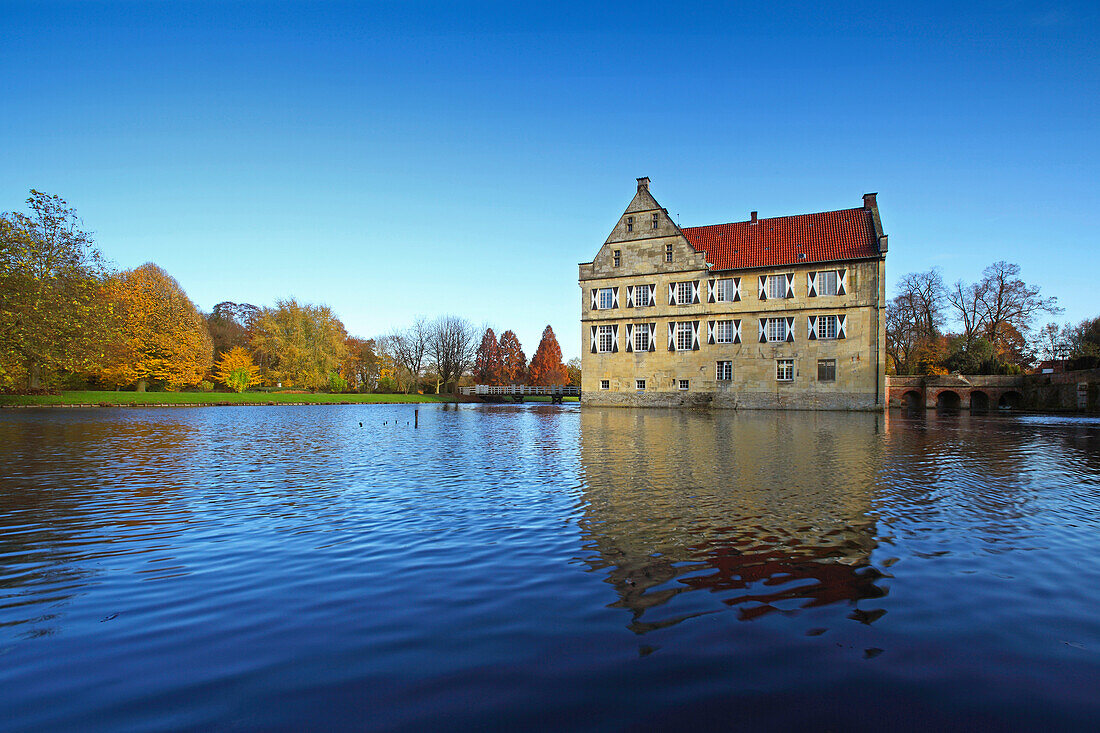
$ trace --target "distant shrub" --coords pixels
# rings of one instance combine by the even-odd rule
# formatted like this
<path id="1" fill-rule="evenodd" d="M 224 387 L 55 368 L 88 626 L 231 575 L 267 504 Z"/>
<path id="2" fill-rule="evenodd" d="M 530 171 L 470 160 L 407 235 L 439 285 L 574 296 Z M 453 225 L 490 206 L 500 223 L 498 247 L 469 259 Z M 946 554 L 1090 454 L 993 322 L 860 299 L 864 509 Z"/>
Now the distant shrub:
<path id="1" fill-rule="evenodd" d="M 344 393 L 347 389 L 347 380 L 342 377 L 336 372 L 332 372 L 329 376 L 329 391 L 332 393 Z"/>
<path id="2" fill-rule="evenodd" d="M 234 369 L 230 374 L 225 377 L 225 384 L 235 392 L 240 393 L 246 389 L 252 380 L 252 374 L 247 368 L 243 368 Z"/>
<path id="3" fill-rule="evenodd" d="M 391 394 L 398 392 L 396 381 L 390 377 L 381 377 L 378 381 L 375 391 L 376 393 Z"/>
<path id="4" fill-rule="evenodd" d="M 202 380 L 199 384 L 200 391 L 208 393 L 213 391 L 214 384 L 207 380 Z"/>

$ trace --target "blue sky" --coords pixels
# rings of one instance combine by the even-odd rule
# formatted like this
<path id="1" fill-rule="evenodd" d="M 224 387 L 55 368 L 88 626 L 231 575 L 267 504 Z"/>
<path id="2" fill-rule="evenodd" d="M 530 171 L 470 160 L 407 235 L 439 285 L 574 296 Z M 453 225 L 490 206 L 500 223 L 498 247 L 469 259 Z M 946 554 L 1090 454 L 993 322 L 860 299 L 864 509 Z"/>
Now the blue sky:
<path id="1" fill-rule="evenodd" d="M 940 267 L 948 281 L 978 278 L 983 267 L 1000 258 L 1020 263 L 1025 279 L 1058 296 L 1070 321 L 1100 314 L 1095 285 L 1100 238 L 1099 188 L 1100 8 L 1094 3 L 903 4 L 850 2 L 828 6 L 741 4 L 392 3 L 1 3 L 0 210 L 20 209 L 30 187 L 61 195 L 77 208 L 106 254 L 122 268 L 153 260 L 171 273 L 204 311 L 223 299 L 264 305 L 286 296 L 332 305 L 354 335 L 377 336 L 422 314 L 454 313 L 518 333 L 530 356 L 546 323 L 555 327 L 566 358 L 580 354 L 578 263 L 592 258 L 634 193 L 636 176 L 650 176 L 655 196 L 683 226 L 744 220 L 752 209 L 764 217 L 860 206 L 862 192 L 877 191 L 890 246 L 890 281 L 909 271 Z"/>

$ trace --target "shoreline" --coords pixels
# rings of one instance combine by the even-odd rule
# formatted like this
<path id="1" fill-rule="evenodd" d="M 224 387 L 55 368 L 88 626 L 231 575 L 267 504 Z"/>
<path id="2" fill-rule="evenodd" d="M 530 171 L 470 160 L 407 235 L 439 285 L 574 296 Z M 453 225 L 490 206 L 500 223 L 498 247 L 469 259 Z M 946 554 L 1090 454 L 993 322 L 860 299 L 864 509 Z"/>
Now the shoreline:
<path id="1" fill-rule="evenodd" d="M 212 407 L 347 405 L 426 404 L 487 404 L 484 400 L 463 395 L 444 395 L 364 394 L 360 395 L 320 393 L 313 394 L 281 393 L 266 394 L 256 393 L 229 394 L 225 393 L 154 393 L 71 391 L 56 395 L 0 395 L 0 409 L 47 408 L 71 408 Z M 540 402 L 545 401 L 530 397 L 525 401 Z"/>

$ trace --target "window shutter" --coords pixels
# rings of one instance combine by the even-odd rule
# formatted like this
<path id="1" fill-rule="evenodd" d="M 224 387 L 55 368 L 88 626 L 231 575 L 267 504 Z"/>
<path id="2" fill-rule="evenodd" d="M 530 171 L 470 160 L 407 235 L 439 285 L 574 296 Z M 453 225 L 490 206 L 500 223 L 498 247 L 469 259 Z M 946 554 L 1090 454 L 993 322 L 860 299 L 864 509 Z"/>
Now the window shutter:
<path id="1" fill-rule="evenodd" d="M 616 354 L 619 350 L 619 325 L 612 325 L 612 352 Z"/>
<path id="2" fill-rule="evenodd" d="M 699 329 L 700 321 L 697 320 L 692 322 L 692 350 L 699 350 L 700 346 L 699 335 Z"/>
<path id="3" fill-rule="evenodd" d="M 764 318 L 759 319 L 759 343 L 766 343 L 767 339 L 766 332 L 768 319 Z"/>
<path id="4" fill-rule="evenodd" d="M 739 302 L 741 299 L 741 278 L 736 276 L 733 280 L 734 284 L 734 291 L 733 302 Z"/>
<path id="5" fill-rule="evenodd" d="M 619 308 L 619 287 L 614 287 L 612 290 L 612 308 Z"/>
<path id="6" fill-rule="evenodd" d="M 808 340 L 816 340 L 816 326 L 817 316 L 808 316 Z"/>
<path id="7" fill-rule="evenodd" d="M 653 353 L 656 349 L 655 345 L 656 341 L 655 335 L 656 333 L 656 323 L 648 323 L 649 337 L 649 351 Z"/>
<path id="8" fill-rule="evenodd" d="M 597 353 L 597 326 L 591 326 L 591 353 Z"/>
<path id="9" fill-rule="evenodd" d="M 708 279 L 708 286 L 707 290 L 708 294 L 708 303 L 716 303 L 715 292 L 715 279 Z"/>
<path id="10" fill-rule="evenodd" d="M 786 295 L 785 297 L 789 299 L 794 297 L 793 284 L 794 276 L 793 272 L 785 275 L 786 285 Z"/>
<path id="11" fill-rule="evenodd" d="M 837 295 L 846 295 L 847 285 L 847 269 L 841 269 L 837 271 Z"/>
<path id="12" fill-rule="evenodd" d="M 734 334 L 733 343 L 737 344 L 741 343 L 741 319 L 737 319 L 733 321 L 734 325 Z"/>
<path id="13" fill-rule="evenodd" d="M 787 333 L 786 342 L 794 342 L 794 332 L 793 328 L 794 322 L 794 317 L 786 317 L 787 329 Z"/>
<path id="14" fill-rule="evenodd" d="M 691 304 L 700 304 L 700 285 L 699 281 L 692 281 L 691 284 L 692 296 Z"/>
<path id="15" fill-rule="evenodd" d="M 767 300 L 767 292 L 766 288 L 767 282 L 767 276 L 761 275 L 763 276 L 759 276 L 759 287 L 758 291 L 760 300 Z"/>
<path id="16" fill-rule="evenodd" d="M 668 329 L 668 351 L 675 351 L 675 334 L 676 322 L 669 322 Z"/>
<path id="17" fill-rule="evenodd" d="M 846 339 L 846 327 L 847 315 L 838 315 L 837 338 L 840 339 Z"/>
<path id="18" fill-rule="evenodd" d="M 626 306 L 624 307 L 630 308 L 634 307 L 634 294 L 635 286 L 629 284 L 626 288 Z"/>
<path id="19" fill-rule="evenodd" d="M 633 330 L 634 326 L 631 324 L 625 324 L 625 351 L 629 352 L 633 352 Z"/>
<path id="20" fill-rule="evenodd" d="M 668 301 L 669 305 L 677 305 L 676 296 L 676 288 L 674 283 L 670 283 L 669 286 L 668 297 Z"/>
<path id="21" fill-rule="evenodd" d="M 707 344 L 711 345 L 715 344 L 715 321 L 707 321 L 708 337 Z"/>
<path id="22" fill-rule="evenodd" d="M 655 305 L 656 284 L 650 284 L 649 287 L 649 299 L 647 303 L 650 306 Z"/>
<path id="23" fill-rule="evenodd" d="M 809 272 L 807 275 L 807 287 L 808 297 L 816 297 L 816 272 Z"/>
<path id="24" fill-rule="evenodd" d="M 598 310 L 598 289 L 591 289 L 591 310 Z"/>

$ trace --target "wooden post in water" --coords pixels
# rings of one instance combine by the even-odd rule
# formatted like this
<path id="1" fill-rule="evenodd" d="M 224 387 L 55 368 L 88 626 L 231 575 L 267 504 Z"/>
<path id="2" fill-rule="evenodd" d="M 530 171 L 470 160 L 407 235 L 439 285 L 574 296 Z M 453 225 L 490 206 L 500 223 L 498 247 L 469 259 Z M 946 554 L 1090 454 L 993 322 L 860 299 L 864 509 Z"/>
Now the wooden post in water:
<path id="1" fill-rule="evenodd" d="M 414 429 L 418 428 L 418 409 L 414 409 Z"/>

